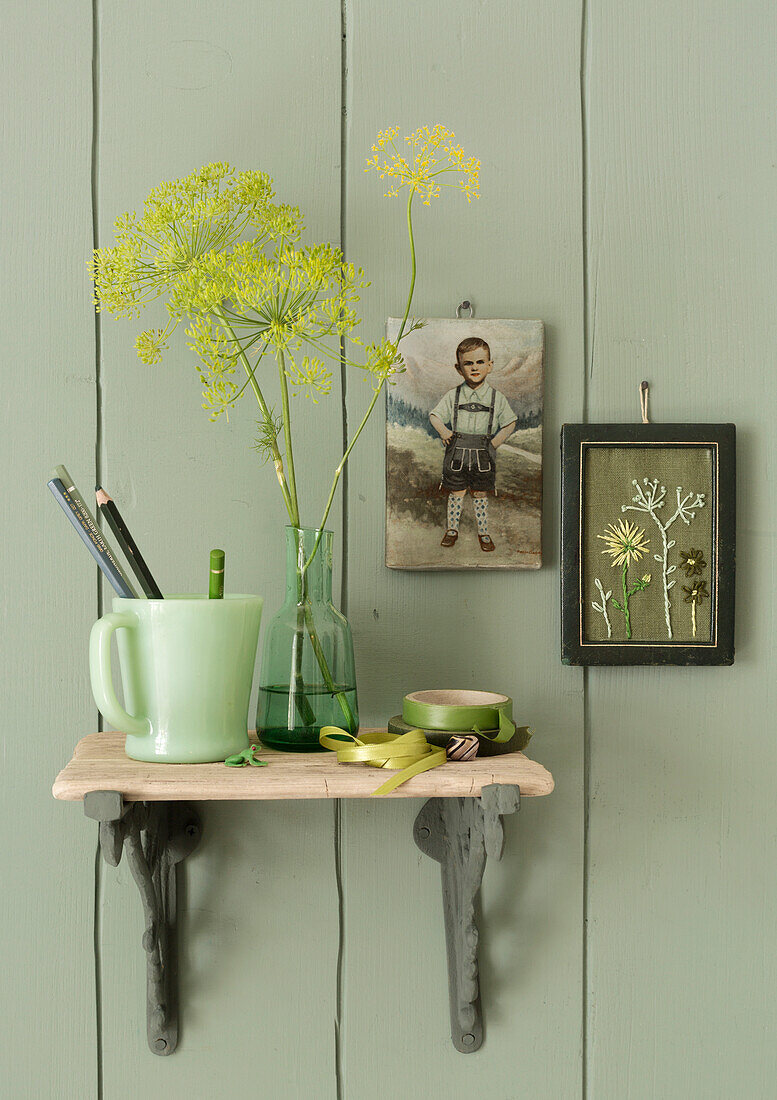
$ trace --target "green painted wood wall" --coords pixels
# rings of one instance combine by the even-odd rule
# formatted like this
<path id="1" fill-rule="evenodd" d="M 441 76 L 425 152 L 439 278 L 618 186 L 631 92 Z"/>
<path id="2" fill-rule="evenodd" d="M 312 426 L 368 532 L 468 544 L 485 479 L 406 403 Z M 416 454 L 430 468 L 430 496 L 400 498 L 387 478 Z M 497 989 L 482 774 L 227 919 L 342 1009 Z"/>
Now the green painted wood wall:
<path id="1" fill-rule="evenodd" d="M 291 1100 L 433 1100 L 479 1094 L 498 1100 L 773 1098 L 777 1090 L 777 908 L 774 704 L 776 215 L 774 118 L 777 9 L 769 1 L 435 0 L 411 6 L 367 0 L 96 0 L 68 5 L 16 0 L 4 10 L 2 267 L 3 399 L 2 787 L 0 1092 L 16 1098 L 271 1096 Z M 261 591 L 271 611 L 282 585 L 279 494 L 249 448 L 253 420 L 246 404 L 227 425 L 206 422 L 191 357 L 178 345 L 162 368 L 141 366 L 131 347 L 135 326 L 105 317 L 95 326 L 85 265 L 93 239 L 109 244 L 113 216 L 138 204 L 150 187 L 215 158 L 272 172 L 280 195 L 303 206 L 312 238 L 337 240 L 373 277 L 365 325 L 372 337 L 402 301 L 406 260 L 400 213 L 361 166 L 377 128 L 444 121 L 483 160 L 481 202 L 469 210 L 452 196 L 419 216 L 418 314 L 447 317 L 468 296 L 483 316 L 542 317 L 547 335 L 544 564 L 539 574 L 415 575 L 384 570 L 382 420 L 375 416 L 350 465 L 346 494 L 333 515 L 346 608 L 354 628 L 364 722 L 380 724 L 411 685 L 492 683 L 511 693 L 538 732 L 531 749 L 556 775 L 557 790 L 508 821 L 505 861 L 488 869 L 482 897 L 482 974 L 488 1039 L 477 1055 L 458 1056 L 450 1045 L 438 875 L 410 840 L 416 803 L 206 805 L 202 848 L 188 866 L 182 901 L 182 1046 L 172 1059 L 146 1051 L 141 906 L 128 872 L 98 866 L 95 829 L 76 806 L 52 802 L 49 785 L 80 736 L 96 727 L 85 665 L 88 628 L 102 606 L 97 579 L 44 488 L 51 466 L 63 460 L 86 487 L 99 475 L 120 501 L 167 590 L 200 588 L 209 547 L 225 545 L 233 589 Z M 654 420 L 734 420 L 739 426 L 738 657 L 733 669 L 569 670 L 558 662 L 558 428 L 563 421 L 636 419 L 641 378 L 651 379 Z M 299 456 L 311 517 L 318 514 L 343 433 L 366 406 L 366 384 L 354 377 L 319 410 L 299 410 L 307 441 Z"/>

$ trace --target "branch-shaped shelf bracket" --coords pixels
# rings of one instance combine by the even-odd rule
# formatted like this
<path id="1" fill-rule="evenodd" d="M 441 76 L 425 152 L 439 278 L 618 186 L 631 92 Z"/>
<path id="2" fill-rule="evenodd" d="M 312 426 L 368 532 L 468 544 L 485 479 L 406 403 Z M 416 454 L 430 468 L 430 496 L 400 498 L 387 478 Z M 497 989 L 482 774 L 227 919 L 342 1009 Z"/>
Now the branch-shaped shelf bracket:
<path id="1" fill-rule="evenodd" d="M 415 821 L 413 838 L 422 852 L 441 864 L 442 885 L 448 969 L 452 1042 L 460 1053 L 470 1053 L 478 1050 L 484 1040 L 480 1004 L 477 950 L 479 934 L 475 917 L 475 900 L 481 885 L 487 857 L 500 860 L 504 845 L 502 816 L 520 809 L 520 789 L 516 786 L 494 784 L 483 787 L 480 797 L 450 798 L 432 798 L 424 804 Z"/>
<path id="2" fill-rule="evenodd" d="M 178 1010 L 176 928 L 177 916 L 176 865 L 193 852 L 199 842 L 201 829 L 199 817 L 191 806 L 184 802 L 139 802 L 125 803 L 119 791 L 91 791 L 84 796 L 84 809 L 87 816 L 98 821 L 101 853 L 108 864 L 117 867 L 124 851 L 141 895 L 145 920 L 145 929 L 142 940 L 147 959 L 147 1034 L 149 1047 L 156 1055 L 169 1055 L 175 1051 L 178 1039 Z"/>

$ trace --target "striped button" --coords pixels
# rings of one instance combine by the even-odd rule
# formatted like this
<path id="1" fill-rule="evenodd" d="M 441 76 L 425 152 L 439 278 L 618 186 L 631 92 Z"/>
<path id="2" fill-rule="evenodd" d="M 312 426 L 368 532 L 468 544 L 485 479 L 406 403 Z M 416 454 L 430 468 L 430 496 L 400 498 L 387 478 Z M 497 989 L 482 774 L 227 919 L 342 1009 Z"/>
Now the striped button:
<path id="1" fill-rule="evenodd" d="M 479 745 L 477 736 L 473 734 L 468 734 L 464 735 L 455 735 L 450 738 L 446 747 L 446 755 L 448 760 L 463 761 L 474 759 L 477 755 Z"/>

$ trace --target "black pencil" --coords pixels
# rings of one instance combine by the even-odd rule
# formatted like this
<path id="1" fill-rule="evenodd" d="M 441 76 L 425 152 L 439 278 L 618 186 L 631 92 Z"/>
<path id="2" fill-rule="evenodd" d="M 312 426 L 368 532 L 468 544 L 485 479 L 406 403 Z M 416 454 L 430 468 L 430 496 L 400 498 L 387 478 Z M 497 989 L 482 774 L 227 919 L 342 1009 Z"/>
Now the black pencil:
<path id="1" fill-rule="evenodd" d="M 70 521 L 92 554 L 101 570 L 119 596 L 135 599 L 136 594 L 121 575 L 109 554 L 106 544 L 96 528 L 92 530 L 79 507 L 59 478 L 55 478 L 48 481 L 48 486 Z"/>
<path id="2" fill-rule="evenodd" d="M 150 598 L 163 598 L 163 595 L 142 556 L 114 501 L 99 484 L 96 488 L 96 500 L 100 511 L 106 520 L 128 562 L 132 568 L 146 596 Z"/>

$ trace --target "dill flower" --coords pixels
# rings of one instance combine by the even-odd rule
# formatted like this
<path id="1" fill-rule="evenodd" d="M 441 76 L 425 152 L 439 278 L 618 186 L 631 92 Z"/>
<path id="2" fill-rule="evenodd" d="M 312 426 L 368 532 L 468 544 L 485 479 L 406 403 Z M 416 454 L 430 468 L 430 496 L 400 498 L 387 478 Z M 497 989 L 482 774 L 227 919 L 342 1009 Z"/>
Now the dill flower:
<path id="1" fill-rule="evenodd" d="M 292 360 L 285 372 L 295 395 L 301 394 L 307 398 L 311 398 L 314 404 L 318 403 L 317 395 L 328 395 L 331 389 L 333 376 L 331 371 L 326 368 L 320 359 L 304 356 L 300 364 Z"/>
<path id="2" fill-rule="evenodd" d="M 395 142 L 400 130 L 397 126 L 379 132 L 364 171 L 376 170 L 381 178 L 390 180 L 386 197 L 397 197 L 402 188 L 408 188 L 411 193 L 419 195 L 425 205 L 430 205 L 432 199 L 439 196 L 442 185 L 459 189 L 470 202 L 479 196 L 479 179 L 480 161 L 474 157 L 467 157 L 461 146 L 455 144 L 455 134 L 439 124 L 433 127 L 421 126 L 403 139 L 409 150 L 400 150 Z"/>
<path id="3" fill-rule="evenodd" d="M 163 182 L 148 194 L 142 214 L 132 212 L 121 215 L 114 222 L 116 245 L 94 250 L 91 267 L 95 288 L 94 301 L 98 312 L 104 310 L 118 317 L 136 317 L 147 304 L 167 294 L 170 319 L 166 330 L 148 330 L 136 343 L 139 356 L 147 362 L 158 362 L 167 340 L 180 318 L 193 307 L 192 290 L 206 287 L 214 256 L 227 250 L 249 229 L 256 231 L 254 241 L 298 239 L 303 223 L 298 208 L 273 203 L 272 179 L 265 173 L 254 171 L 237 172 L 226 162 L 213 162 L 175 181 Z"/>

